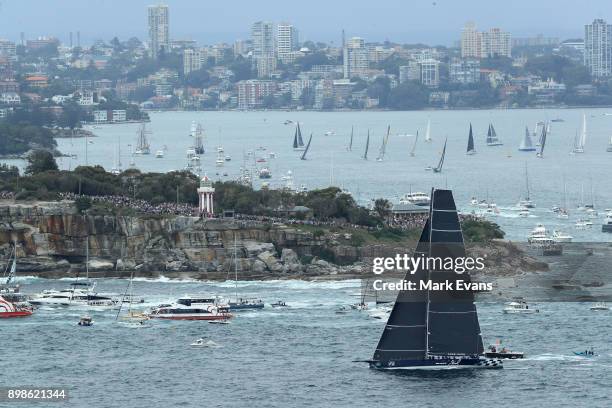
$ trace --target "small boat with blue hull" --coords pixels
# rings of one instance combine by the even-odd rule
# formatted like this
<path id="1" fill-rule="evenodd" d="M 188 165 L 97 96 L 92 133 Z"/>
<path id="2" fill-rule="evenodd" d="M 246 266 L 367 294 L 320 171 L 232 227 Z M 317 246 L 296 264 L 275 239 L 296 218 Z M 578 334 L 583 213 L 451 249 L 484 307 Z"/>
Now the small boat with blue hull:
<path id="1" fill-rule="evenodd" d="M 475 368 L 503 368 L 502 361 L 494 358 L 490 359 L 483 356 L 484 350 L 473 291 L 461 291 L 449 289 L 439 290 L 425 288 L 418 290 L 400 290 L 377 346 L 372 359 L 366 361 L 372 369 L 383 370 L 448 369 Z M 432 189 L 429 214 L 413 257 L 456 259 L 466 256 L 462 232 L 455 203 L 451 190 Z M 426 282 L 431 280 L 433 288 L 435 283 L 454 282 L 446 288 L 458 287 L 456 281 L 471 282 L 468 272 L 459 274 L 452 270 L 438 270 L 421 267 L 407 273 L 405 280 Z"/>
<path id="2" fill-rule="evenodd" d="M 235 302 L 231 301 L 228 303 L 230 311 L 253 310 L 264 309 L 264 301 L 257 299 L 247 299 L 239 298 Z"/>

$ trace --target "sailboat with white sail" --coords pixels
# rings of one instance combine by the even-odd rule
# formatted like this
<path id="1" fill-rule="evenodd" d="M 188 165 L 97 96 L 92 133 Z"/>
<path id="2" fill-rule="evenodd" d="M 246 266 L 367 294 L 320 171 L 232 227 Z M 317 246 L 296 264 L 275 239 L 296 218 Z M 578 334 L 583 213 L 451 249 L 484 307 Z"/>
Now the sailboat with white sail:
<path id="1" fill-rule="evenodd" d="M 472 155 L 476 153 L 474 145 L 474 139 L 473 135 L 472 124 L 470 123 L 469 133 L 468 138 L 468 142 L 466 152 L 467 155 Z"/>
<path id="2" fill-rule="evenodd" d="M 387 132 L 385 136 L 383 137 L 381 146 L 379 150 L 379 153 L 376 160 L 379 162 L 383 161 L 386 153 L 386 149 L 390 132 L 390 126 L 388 126 Z"/>
<path id="3" fill-rule="evenodd" d="M 369 148 L 370 134 L 369 130 L 368 128 L 366 143 L 365 150 L 364 154 L 362 158 L 365 160 L 366 160 L 369 158 L 367 157 Z"/>
<path id="4" fill-rule="evenodd" d="M 297 123 L 294 135 L 293 147 L 294 151 L 304 151 L 305 149 L 300 126 L 299 122 L 297 122 Z"/>
<path id="5" fill-rule="evenodd" d="M 312 134 L 311 132 L 309 139 L 309 140 L 306 146 L 300 159 L 302 160 L 306 160 L 306 156 L 309 150 L 311 144 L 312 138 Z"/>
<path id="6" fill-rule="evenodd" d="M 606 152 L 612 152 L 612 136 L 611 136 L 607 147 L 606 150 Z"/>
<path id="7" fill-rule="evenodd" d="M 135 149 L 134 154 L 141 155 L 146 155 L 150 154 L 150 145 L 147 136 L 152 133 L 146 129 L 146 124 L 142 123 L 139 127 L 137 134 L 136 151 Z"/>
<path id="8" fill-rule="evenodd" d="M 519 200 L 518 204 L 517 205 L 518 208 L 523 209 L 535 208 L 535 204 L 532 201 L 530 195 L 530 187 L 528 173 L 527 163 L 525 163 L 525 173 L 526 191 L 526 195 L 524 199 Z"/>
<path id="9" fill-rule="evenodd" d="M 490 123 L 488 129 L 487 133 L 486 142 L 487 146 L 499 146 L 503 145 L 502 141 L 500 139 L 497 135 L 492 123 Z"/>
<path id="10" fill-rule="evenodd" d="M 425 142 L 432 142 L 431 133 L 431 123 L 430 119 L 428 119 L 425 136 Z"/>
<path id="11" fill-rule="evenodd" d="M 446 137 L 445 141 L 441 156 L 438 165 L 434 168 L 432 169 L 434 173 L 441 173 L 445 158 L 446 149 L 447 143 L 447 139 Z"/>
<path id="12" fill-rule="evenodd" d="M 417 144 L 419 136 L 419 134 L 418 129 L 415 136 L 415 139 L 413 143 L 412 148 L 410 152 L 410 156 L 413 157 L 415 156 L 415 151 Z"/>
<path id="13" fill-rule="evenodd" d="M 581 130 L 580 134 L 576 134 L 576 136 L 574 140 L 574 146 L 572 152 L 572 153 L 576 154 L 577 153 L 584 153 L 585 150 L 584 150 L 586 142 L 587 131 L 586 118 L 586 114 L 583 113 L 582 129 Z"/>
<path id="14" fill-rule="evenodd" d="M 199 155 L 204 154 L 205 150 L 204 148 L 203 135 L 203 129 L 201 124 L 194 121 L 192 121 L 191 126 L 190 132 L 190 136 L 193 140 L 193 148 L 196 154 Z"/>
<path id="15" fill-rule="evenodd" d="M 501 360 L 495 359 L 487 359 L 482 356 L 484 349 L 473 290 L 457 291 L 457 281 L 461 280 L 472 288 L 477 285 L 471 282 L 469 273 L 458 274 L 453 270 L 440 270 L 421 267 L 407 273 L 403 281 L 416 282 L 417 290 L 400 290 L 372 358 L 366 361 L 372 369 L 383 370 L 444 369 L 475 368 L 503 368 Z M 465 256 L 465 248 L 457 211 L 451 190 L 432 189 L 429 214 L 414 255 L 426 259 L 458 259 Z M 448 289 L 433 290 L 434 285 Z M 429 287 L 422 287 L 420 282 L 429 283 Z"/>
<path id="16" fill-rule="evenodd" d="M 529 131 L 528 127 L 526 127 L 525 130 L 525 134 L 518 149 L 520 151 L 536 151 L 536 147 L 533 144 L 530 132 Z"/>
<path id="17" fill-rule="evenodd" d="M 28 298 L 26 296 L 20 293 L 20 286 L 14 282 L 17 274 L 17 241 L 14 241 L 11 252 L 9 256 L 9 263 L 8 261 L 3 275 L 0 279 L 0 297 L 1 297 L 10 302 L 17 303 L 25 302 Z"/>

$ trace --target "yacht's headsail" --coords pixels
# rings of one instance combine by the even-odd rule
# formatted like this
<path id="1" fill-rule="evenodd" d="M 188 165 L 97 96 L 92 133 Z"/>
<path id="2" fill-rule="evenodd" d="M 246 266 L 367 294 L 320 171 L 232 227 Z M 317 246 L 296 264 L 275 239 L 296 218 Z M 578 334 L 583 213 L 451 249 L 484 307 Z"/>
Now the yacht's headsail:
<path id="1" fill-rule="evenodd" d="M 413 273 L 407 273 L 404 279 L 416 282 L 418 290 L 401 290 L 398 294 L 393 308 L 370 364 L 375 369 L 443 368 L 451 365 L 474 366 L 488 366 L 486 362 L 479 357 L 483 350 L 483 346 L 473 292 L 452 290 L 429 290 L 420 286 L 420 282 L 445 283 L 450 281 L 455 289 L 457 280 L 470 281 L 468 273 L 458 274 L 453 271 L 442 271 L 420 268 Z M 462 233 L 456 208 L 451 190 L 432 190 L 429 215 L 413 257 L 449 259 L 455 260 L 466 256 Z"/>
<path id="2" fill-rule="evenodd" d="M 612 152 L 612 137 L 611 137 L 608 145 L 606 149 L 606 152 Z"/>
<path id="3" fill-rule="evenodd" d="M 304 144 L 302 137 L 301 129 L 298 121 L 297 126 L 297 138 L 298 146 L 303 148 Z"/>
<path id="4" fill-rule="evenodd" d="M 521 142 L 520 146 L 519 147 L 519 151 L 534 151 L 536 150 L 533 144 L 530 133 L 528 127 L 526 127 L 525 130 L 525 135 Z"/>
<path id="5" fill-rule="evenodd" d="M 469 132 L 468 141 L 467 147 L 466 154 L 470 155 L 476 153 L 474 146 L 474 141 L 473 134 L 472 125 L 470 124 Z"/>
<path id="6" fill-rule="evenodd" d="M 428 119 L 425 136 L 425 142 L 431 142 L 432 140 L 430 132 L 431 130 L 431 123 L 430 119 Z"/>
<path id="7" fill-rule="evenodd" d="M 586 125 L 586 114 L 583 114 L 582 129 L 579 135 L 577 134 L 574 141 L 574 147 L 572 151 L 574 153 L 584 153 L 584 149 L 585 147 L 587 130 Z"/>
<path id="8" fill-rule="evenodd" d="M 312 139 L 312 135 L 311 133 L 309 140 L 303 153 L 301 157 L 301 160 L 306 160 L 306 156 L 308 152 Z"/>
<path id="9" fill-rule="evenodd" d="M 442 152 L 440 159 L 440 160 L 437 167 L 433 168 L 433 171 L 437 173 L 440 173 L 442 170 L 443 165 L 445 157 L 446 148 L 447 144 L 447 138 L 446 138 Z"/>
<path id="10" fill-rule="evenodd" d="M 545 146 L 547 133 L 546 129 L 546 125 L 542 127 L 542 132 L 540 140 L 540 150 L 537 154 L 537 157 L 542 158 L 543 158 L 543 154 Z"/>
<path id="11" fill-rule="evenodd" d="M 379 154 L 376 160 L 379 161 L 383 161 L 386 153 L 386 147 L 387 145 L 390 132 L 390 126 L 388 126 L 387 132 L 382 141 L 381 147 L 379 150 Z"/>
<path id="12" fill-rule="evenodd" d="M 2 285 L 9 285 L 16 276 L 17 264 L 16 266 L 17 252 L 16 254 L 17 249 L 16 242 L 14 243 L 12 254 L 12 262 L 8 263 L 6 268 L 4 274 L 0 283 Z"/>
<path id="13" fill-rule="evenodd" d="M 297 139 L 298 132 L 297 127 L 296 127 L 294 135 L 293 146 L 294 149 L 297 149 L 299 147 L 298 142 L 298 137 Z"/>
<path id="14" fill-rule="evenodd" d="M 413 142 L 412 148 L 410 152 L 410 156 L 415 156 L 415 151 L 417 144 L 419 136 L 419 134 L 418 129 L 415 136 L 414 144 Z"/>
<path id="15" fill-rule="evenodd" d="M 489 129 L 488 127 L 486 142 L 487 146 L 496 146 L 503 145 L 503 144 L 497 135 L 493 125 L 489 123 Z"/>
<path id="16" fill-rule="evenodd" d="M 367 160 L 367 156 L 369 148 L 369 143 L 370 137 L 369 128 L 368 130 L 366 142 L 365 151 L 363 157 L 363 159 Z"/>

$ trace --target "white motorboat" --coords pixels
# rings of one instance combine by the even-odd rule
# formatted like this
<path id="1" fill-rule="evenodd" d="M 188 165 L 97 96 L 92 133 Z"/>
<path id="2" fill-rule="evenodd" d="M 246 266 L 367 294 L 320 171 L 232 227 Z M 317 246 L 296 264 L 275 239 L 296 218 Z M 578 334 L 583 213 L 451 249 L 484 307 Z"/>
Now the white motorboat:
<path id="1" fill-rule="evenodd" d="M 574 237 L 562 231 L 554 230 L 552 236 L 553 241 L 557 243 L 567 243 L 572 242 L 573 238 Z"/>
<path id="2" fill-rule="evenodd" d="M 31 297 L 30 302 L 35 305 L 56 306 L 76 306 L 92 308 L 113 308 L 118 304 L 118 300 L 112 295 L 98 293 L 94 291 L 95 285 L 90 287 L 88 283 L 75 282 L 70 285 L 70 288 L 61 290 L 46 290 Z"/>
<path id="3" fill-rule="evenodd" d="M 609 311 L 610 309 L 606 304 L 605 302 L 598 302 L 591 306 L 590 305 L 590 310 L 597 311 Z"/>
<path id="4" fill-rule="evenodd" d="M 416 205 L 421 206 L 429 206 L 431 201 L 430 197 L 426 193 L 420 192 L 412 192 L 404 195 L 399 201 L 402 204 L 407 204 L 407 203 Z"/>
<path id="5" fill-rule="evenodd" d="M 538 309 L 529 308 L 529 305 L 524 301 L 516 301 L 507 303 L 505 308 L 503 309 L 503 313 L 508 314 L 531 314 L 540 312 Z"/>
<path id="6" fill-rule="evenodd" d="M 163 158 L 164 156 L 164 151 L 162 150 L 157 150 L 155 156 L 157 158 Z"/>
<path id="7" fill-rule="evenodd" d="M 525 218 L 530 216 L 530 213 L 528 209 L 527 208 L 523 208 L 525 209 L 521 209 L 518 213 L 518 216 L 521 217 Z"/>
<path id="8" fill-rule="evenodd" d="M 227 161 L 231 161 L 231 156 L 229 155 L 225 155 L 225 156 L 224 160 Z"/>
<path id="9" fill-rule="evenodd" d="M 179 320 L 225 320 L 230 319 L 232 315 L 223 309 L 210 305 L 201 305 L 193 304 L 189 306 L 179 303 L 173 303 L 171 304 L 164 304 L 152 309 L 148 316 L 152 319 Z"/>
<path id="10" fill-rule="evenodd" d="M 543 224 L 537 224 L 535 228 L 531 231 L 528 237 L 528 243 L 532 243 L 538 240 L 544 239 L 548 239 L 548 232 L 544 226 Z"/>

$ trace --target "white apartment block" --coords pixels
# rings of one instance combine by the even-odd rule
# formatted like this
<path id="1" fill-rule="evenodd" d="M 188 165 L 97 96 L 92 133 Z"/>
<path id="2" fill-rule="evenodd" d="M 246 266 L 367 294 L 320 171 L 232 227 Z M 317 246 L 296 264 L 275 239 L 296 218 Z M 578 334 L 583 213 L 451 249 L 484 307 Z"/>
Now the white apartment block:
<path id="1" fill-rule="evenodd" d="M 202 65 L 201 62 L 202 60 L 200 51 L 195 49 L 185 49 L 183 52 L 183 71 L 184 75 L 188 75 L 190 72 L 200 70 Z"/>
<path id="2" fill-rule="evenodd" d="M 360 77 L 367 78 L 367 72 L 369 67 L 368 50 L 363 39 L 358 37 L 350 38 L 345 45 L 343 54 L 344 70 L 344 78 L 350 79 L 354 77 Z"/>
<path id="3" fill-rule="evenodd" d="M 274 25 L 272 22 L 258 21 L 253 24 L 251 30 L 251 35 L 253 51 L 253 57 L 266 56 L 271 56 L 275 54 L 274 29 Z"/>
<path id="4" fill-rule="evenodd" d="M 277 25 L 276 36 L 276 47 L 278 59 L 279 59 L 284 63 L 291 63 L 295 59 L 295 55 L 294 51 L 297 51 L 299 46 L 298 35 L 297 29 L 292 25 L 288 23 L 281 23 Z"/>
<path id="5" fill-rule="evenodd" d="M 603 19 L 595 19 L 592 24 L 585 25 L 584 59 L 584 63 L 593 77 L 606 77 L 612 75 L 612 25 L 607 24 Z"/>
<path id="6" fill-rule="evenodd" d="M 167 5 L 148 6 L 148 17 L 149 39 L 149 46 L 152 58 L 157 58 L 161 50 L 168 52 L 170 47 L 169 34 L 169 10 Z"/>
<path id="7" fill-rule="evenodd" d="M 462 31 L 461 42 L 461 54 L 462 58 L 486 58 L 500 56 L 511 57 L 511 53 L 512 41 L 510 33 L 501 31 L 499 28 L 492 28 L 488 31 L 482 32 L 478 32 L 474 23 L 467 23 Z"/>

